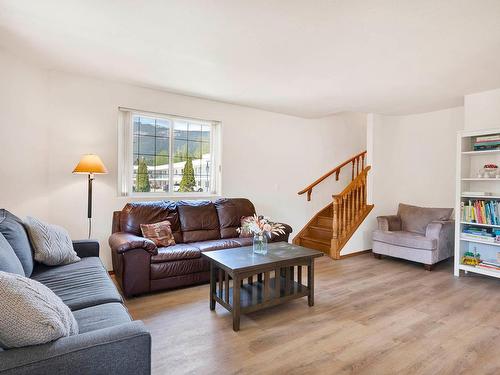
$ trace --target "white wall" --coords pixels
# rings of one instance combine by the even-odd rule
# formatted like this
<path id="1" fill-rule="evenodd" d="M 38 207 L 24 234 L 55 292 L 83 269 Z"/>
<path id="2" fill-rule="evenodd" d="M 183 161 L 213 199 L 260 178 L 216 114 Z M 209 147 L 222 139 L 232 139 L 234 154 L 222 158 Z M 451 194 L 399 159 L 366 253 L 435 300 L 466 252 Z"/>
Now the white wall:
<path id="1" fill-rule="evenodd" d="M 454 207 L 456 143 L 456 132 L 463 129 L 463 107 L 456 108 L 421 114 L 405 116 L 381 116 L 380 123 L 375 123 L 373 161 L 374 165 L 373 182 L 373 199 L 377 206 L 376 212 L 383 214 L 390 214 L 396 212 L 398 202 L 424 206 L 447 207 Z"/>
<path id="2" fill-rule="evenodd" d="M 368 191 L 368 201 L 375 205 L 374 209 L 342 250 L 341 256 L 365 249 L 371 249 L 371 233 L 377 226 L 376 217 L 380 215 L 389 215 L 397 213 L 397 207 L 400 202 L 419 206 L 438 207 L 454 207 L 455 181 L 456 135 L 458 131 L 463 129 L 464 119 L 464 110 L 462 106 L 428 113 L 403 116 L 389 116 L 369 114 L 367 120 L 367 147 L 368 153 L 367 164 L 372 166 L 369 176 Z"/>
<path id="3" fill-rule="evenodd" d="M 109 175 L 97 175 L 94 186 L 94 226 L 93 237 L 100 241 L 102 248 L 102 258 L 107 266 L 111 266 L 107 239 L 111 231 L 112 211 L 121 209 L 129 199 L 117 196 L 117 135 L 118 107 L 122 106 L 149 111 L 218 120 L 222 122 L 223 153 L 222 158 L 222 195 L 228 197 L 247 197 L 253 201 L 258 212 L 292 225 L 296 234 L 317 211 L 331 200 L 331 195 L 344 187 L 342 180 L 336 183 L 332 179 L 313 191 L 313 201 L 307 202 L 306 197 L 296 195 L 298 191 L 336 165 L 365 148 L 366 116 L 354 114 L 337 115 L 318 120 L 304 119 L 233 105 L 75 75 L 57 72 L 46 73 L 36 68 L 36 77 L 17 77 L 25 72 L 10 71 L 9 75 L 13 80 L 30 83 L 23 90 L 19 89 L 18 100 L 24 104 L 14 108 L 10 119 L 14 127 L 18 126 L 16 114 L 26 112 L 30 115 L 23 123 L 25 130 L 9 134 L 10 153 L 4 154 L 3 166 L 17 162 L 24 168 L 10 168 L 10 182 L 1 186 L 2 205 L 22 216 L 29 214 L 36 215 L 67 228 L 73 238 L 85 238 L 87 230 L 86 211 L 86 176 L 71 174 L 72 169 L 83 153 L 99 154 L 110 171 Z M 46 212 L 27 204 L 19 204 L 24 199 L 30 200 L 39 193 L 45 202 Z M 36 146 L 33 152 L 18 152 L 15 145 L 26 141 L 30 148 Z M 0 97 L 14 102 L 10 91 L 0 86 Z M 32 94 L 28 93 L 39 80 L 47 84 Z M 33 130 L 36 120 L 46 119 L 45 128 Z M 43 104 L 32 105 L 39 99 Z M 15 60 L 7 65 L 16 65 Z M 2 132 L 7 131 L 2 123 Z M 30 113 L 32 107 L 37 114 Z"/>
<path id="4" fill-rule="evenodd" d="M 31 215 L 40 217 L 44 219 L 48 219 L 48 152 L 47 111 L 47 73 L 42 69 L 26 64 L 22 61 L 0 52 L 0 149 L 3 159 L 0 165 L 0 208 L 6 208 L 23 216 Z"/>
<path id="5" fill-rule="evenodd" d="M 467 130 L 495 128 L 500 128 L 500 89 L 487 91 L 464 96 L 465 128 Z"/>

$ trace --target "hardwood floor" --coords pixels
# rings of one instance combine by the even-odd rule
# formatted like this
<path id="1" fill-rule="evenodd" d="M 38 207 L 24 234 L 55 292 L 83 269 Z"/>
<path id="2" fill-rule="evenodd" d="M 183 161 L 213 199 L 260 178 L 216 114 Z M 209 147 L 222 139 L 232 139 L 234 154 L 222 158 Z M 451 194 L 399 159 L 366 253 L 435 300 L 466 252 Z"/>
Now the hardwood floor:
<path id="1" fill-rule="evenodd" d="M 241 331 L 233 332 L 231 314 L 218 305 L 215 312 L 209 310 L 209 284 L 151 295 L 128 300 L 127 305 L 133 318 L 143 320 L 152 332 L 153 342 L 153 374 L 408 374 L 500 374 L 500 280 L 473 275 L 457 279 L 452 276 L 452 261 L 438 264 L 432 272 L 425 271 L 421 265 L 389 258 L 378 260 L 368 254 L 336 261 L 324 256 L 316 261 L 316 282 L 315 307 L 308 307 L 306 298 L 241 317 Z"/>

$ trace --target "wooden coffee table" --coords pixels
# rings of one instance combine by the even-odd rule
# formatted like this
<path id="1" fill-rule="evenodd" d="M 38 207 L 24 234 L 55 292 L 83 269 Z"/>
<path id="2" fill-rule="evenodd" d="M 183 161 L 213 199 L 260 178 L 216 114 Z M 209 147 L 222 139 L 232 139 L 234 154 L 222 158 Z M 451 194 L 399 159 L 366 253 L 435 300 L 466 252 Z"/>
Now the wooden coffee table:
<path id="1" fill-rule="evenodd" d="M 314 306 L 314 258 L 323 256 L 322 252 L 282 242 L 268 244 L 269 249 L 267 255 L 253 254 L 252 246 L 206 252 L 202 254 L 210 261 L 210 309 L 214 310 L 217 302 L 233 314 L 233 330 L 238 331 L 240 327 L 240 314 L 248 313 L 283 303 L 293 299 L 308 296 L 308 306 Z M 302 284 L 303 267 L 307 267 L 307 285 Z"/>

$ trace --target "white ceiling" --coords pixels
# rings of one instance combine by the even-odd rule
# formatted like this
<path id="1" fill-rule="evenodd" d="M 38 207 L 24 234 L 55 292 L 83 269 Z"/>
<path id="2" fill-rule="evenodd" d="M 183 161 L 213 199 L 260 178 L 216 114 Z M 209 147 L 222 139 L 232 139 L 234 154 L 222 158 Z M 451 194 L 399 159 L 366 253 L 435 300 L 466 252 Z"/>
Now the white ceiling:
<path id="1" fill-rule="evenodd" d="M 146 1 L 122 0 L 0 0 L 0 47 L 43 64 L 48 68 L 84 74 L 305 117 L 320 117 L 337 112 L 352 111 L 400 114 L 421 112 L 461 105 L 465 94 L 500 87 L 500 1 L 472 0 L 338 0 L 211 0 L 150 0 Z"/>

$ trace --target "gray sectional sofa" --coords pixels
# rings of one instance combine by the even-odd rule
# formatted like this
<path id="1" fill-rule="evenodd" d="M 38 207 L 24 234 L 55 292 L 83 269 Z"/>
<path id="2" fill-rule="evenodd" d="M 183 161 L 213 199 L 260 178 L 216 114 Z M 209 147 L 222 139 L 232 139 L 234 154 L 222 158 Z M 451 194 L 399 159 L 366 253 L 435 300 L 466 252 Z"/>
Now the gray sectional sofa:
<path id="1" fill-rule="evenodd" d="M 4 350 L 0 348 L 0 374 L 7 374 L 145 374 L 151 374 L 151 336 L 141 321 L 133 321 L 128 313 L 118 292 L 99 258 L 99 244 L 95 241 L 74 241 L 74 248 L 81 260 L 72 264 L 53 267 L 44 266 L 31 260 L 33 266 L 31 274 L 25 275 L 42 283 L 55 292 L 72 311 L 78 323 L 80 334 L 62 338 L 47 344 Z M 0 266 L 8 264 L 8 256 L 19 256 L 19 247 L 15 253 L 4 251 L 0 247 Z M 28 259 L 22 259 L 23 267 Z M 0 226 L 2 218 L 0 214 Z"/>

